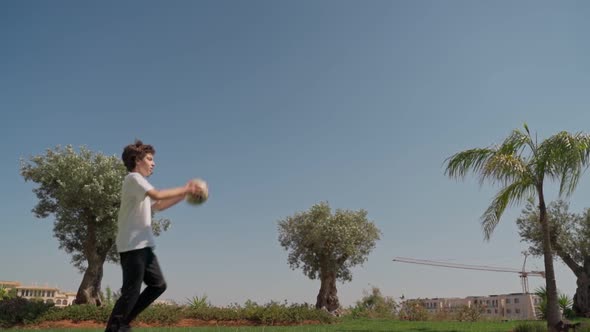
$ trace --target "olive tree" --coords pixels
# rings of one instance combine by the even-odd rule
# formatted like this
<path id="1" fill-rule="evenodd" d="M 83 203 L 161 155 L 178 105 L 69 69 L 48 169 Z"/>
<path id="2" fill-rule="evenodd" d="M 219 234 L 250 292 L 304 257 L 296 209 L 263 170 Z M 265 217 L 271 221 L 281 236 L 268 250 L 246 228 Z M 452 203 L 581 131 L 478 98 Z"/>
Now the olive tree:
<path id="1" fill-rule="evenodd" d="M 301 268 L 306 276 L 313 280 L 320 279 L 321 284 L 316 303 L 316 308 L 325 308 L 331 312 L 339 308 L 339 303 L 337 295 L 336 281 L 352 281 L 351 267 L 364 263 L 380 236 L 380 232 L 373 222 L 369 221 L 365 210 L 354 211 L 337 209 L 333 215 L 328 203 L 323 202 L 312 206 L 309 210 L 285 218 L 279 221 L 279 241 L 282 247 L 289 252 L 288 257 L 288 263 L 292 269 Z"/>
<path id="2" fill-rule="evenodd" d="M 573 308 L 578 316 L 590 316 L 590 209 L 586 209 L 581 214 L 570 212 L 568 203 L 562 200 L 558 200 L 549 204 L 547 210 L 548 219 L 551 232 L 551 244 L 555 255 L 561 259 L 576 276 L 577 289 L 573 301 Z M 536 256 L 542 256 L 542 232 L 538 223 L 539 208 L 530 200 L 516 222 L 519 228 L 519 233 L 523 241 L 530 243 L 529 252 Z"/>

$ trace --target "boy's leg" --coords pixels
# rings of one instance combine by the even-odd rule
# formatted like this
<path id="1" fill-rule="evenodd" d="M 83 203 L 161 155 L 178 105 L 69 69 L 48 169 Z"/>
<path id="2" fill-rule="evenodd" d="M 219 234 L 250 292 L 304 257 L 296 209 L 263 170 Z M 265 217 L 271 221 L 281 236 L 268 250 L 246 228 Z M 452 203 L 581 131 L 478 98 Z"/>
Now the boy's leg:
<path id="1" fill-rule="evenodd" d="M 157 259 L 151 248 L 148 248 L 147 254 L 147 261 L 143 280 L 147 286 L 140 295 L 132 310 L 124 321 L 124 323 L 129 324 L 134 319 L 153 302 L 165 291 L 167 286 Z"/>
<path id="2" fill-rule="evenodd" d="M 108 322 L 106 332 L 118 331 L 120 327 L 125 327 L 125 317 L 127 317 L 138 300 L 145 271 L 147 254 L 145 249 L 140 249 L 131 251 L 120 253 L 121 263 L 123 274 L 123 285 L 121 289 L 121 295 L 114 307 Z"/>

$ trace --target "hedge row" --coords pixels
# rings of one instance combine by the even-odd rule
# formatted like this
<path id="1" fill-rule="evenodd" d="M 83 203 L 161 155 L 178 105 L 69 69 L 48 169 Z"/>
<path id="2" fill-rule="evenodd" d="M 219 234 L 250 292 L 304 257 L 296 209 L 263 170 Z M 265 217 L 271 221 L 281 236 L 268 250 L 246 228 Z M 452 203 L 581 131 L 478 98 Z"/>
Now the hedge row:
<path id="1" fill-rule="evenodd" d="M 186 306 L 157 304 L 149 307 L 138 317 L 137 321 L 153 325 L 170 326 L 185 318 L 205 320 L 230 321 L 246 321 L 252 324 L 269 325 L 295 324 L 307 321 L 316 321 L 320 323 L 331 323 L 335 321 L 334 317 L 325 311 L 316 309 L 308 304 L 292 304 L 273 302 L 263 305 L 248 301 L 244 306 L 236 305 L 224 308 L 214 307 L 210 305 Z M 42 302 L 20 298 L 14 298 L 0 301 L 0 327 L 7 328 L 32 324 L 36 324 L 47 321 L 71 320 L 75 322 L 86 321 L 93 321 L 106 324 L 113 306 L 76 305 L 60 308 Z"/>

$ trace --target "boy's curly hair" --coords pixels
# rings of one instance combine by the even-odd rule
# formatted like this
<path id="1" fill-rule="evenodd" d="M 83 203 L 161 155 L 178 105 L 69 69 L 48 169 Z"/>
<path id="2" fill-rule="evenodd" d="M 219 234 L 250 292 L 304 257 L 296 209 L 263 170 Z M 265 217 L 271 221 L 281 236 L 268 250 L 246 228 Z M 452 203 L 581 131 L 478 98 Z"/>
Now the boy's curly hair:
<path id="1" fill-rule="evenodd" d="M 135 140 L 135 143 L 126 146 L 122 154 L 122 159 L 126 168 L 130 173 L 136 166 L 136 161 L 144 158 L 148 153 L 155 154 L 155 149 L 150 145 L 143 144 L 142 140 Z"/>

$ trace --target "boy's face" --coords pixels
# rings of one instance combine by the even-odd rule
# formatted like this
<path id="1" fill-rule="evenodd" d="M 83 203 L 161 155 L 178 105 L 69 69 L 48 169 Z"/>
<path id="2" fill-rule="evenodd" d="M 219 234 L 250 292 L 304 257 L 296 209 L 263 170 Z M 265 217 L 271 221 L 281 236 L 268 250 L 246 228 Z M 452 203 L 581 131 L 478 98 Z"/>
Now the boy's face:
<path id="1" fill-rule="evenodd" d="M 147 177 L 151 175 L 155 166 L 154 158 L 152 154 L 148 152 L 143 159 L 141 159 L 137 160 L 136 165 L 136 171 L 142 175 L 142 176 Z"/>

